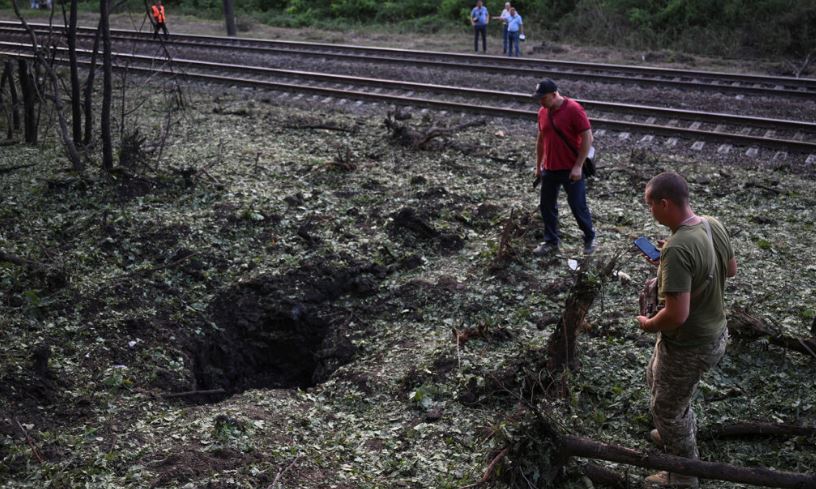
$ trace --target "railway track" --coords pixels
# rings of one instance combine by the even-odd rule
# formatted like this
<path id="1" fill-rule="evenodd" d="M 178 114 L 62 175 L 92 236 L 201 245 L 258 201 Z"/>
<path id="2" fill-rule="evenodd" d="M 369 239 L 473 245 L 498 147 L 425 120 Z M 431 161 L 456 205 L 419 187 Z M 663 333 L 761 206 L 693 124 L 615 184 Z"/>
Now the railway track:
<path id="1" fill-rule="evenodd" d="M 552 78 L 703 91 L 713 91 L 726 94 L 816 98 L 816 79 L 684 70 L 664 68 L 567 61 L 532 58 L 511 58 L 492 56 L 319 43 L 275 40 L 249 39 L 181 34 L 173 34 L 169 46 L 218 50 L 235 50 L 276 55 L 308 56 L 355 62 L 391 64 L 409 64 L 413 66 L 503 74 L 526 75 L 537 78 L 547 74 Z M 124 30 L 111 30 L 115 42 L 157 43 L 150 34 Z M 18 22 L 4 21 L 0 23 L 0 34 L 6 39 L 25 35 Z M 80 28 L 77 35 L 87 40 L 93 37 L 96 29 Z M 48 25 L 30 24 L 40 33 L 47 32 Z"/>
<path id="2" fill-rule="evenodd" d="M 450 86 L 347 76 L 180 59 L 173 60 L 172 65 L 156 66 L 158 60 L 152 56 L 115 53 L 118 68 L 148 75 L 156 72 L 197 81 L 249 86 L 262 89 L 324 97 L 326 102 L 348 99 L 508 118 L 535 120 L 536 110 L 528 94 L 465 88 Z M 692 149 L 700 150 L 713 143 L 718 153 L 729 152 L 743 146 L 749 156 L 757 156 L 761 148 L 775 150 L 774 159 L 784 159 L 791 153 L 805 154 L 807 163 L 816 163 L 816 123 L 672 109 L 589 100 L 580 100 L 589 113 L 597 136 L 602 136 L 605 131 L 616 131 L 619 139 L 639 137 L 642 143 L 680 146 L 682 140 L 690 140 Z M 1 56 L 29 56 L 30 44 L 0 42 Z M 88 64 L 89 50 L 78 50 L 84 64 Z M 658 137 L 666 139 L 659 143 Z"/>

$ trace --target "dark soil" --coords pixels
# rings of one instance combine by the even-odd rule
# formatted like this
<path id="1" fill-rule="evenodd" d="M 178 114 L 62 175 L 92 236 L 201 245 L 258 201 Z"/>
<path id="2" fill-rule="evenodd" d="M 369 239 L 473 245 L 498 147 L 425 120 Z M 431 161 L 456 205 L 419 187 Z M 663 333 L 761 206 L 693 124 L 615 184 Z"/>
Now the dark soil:
<path id="1" fill-rule="evenodd" d="M 230 288 L 214 299 L 208 311 L 214 322 L 211 326 L 201 325 L 208 333 L 191 341 L 197 390 L 221 389 L 230 394 L 253 388 L 305 388 L 324 382 L 337 367 L 350 361 L 355 353 L 355 347 L 342 329 L 354 312 L 354 306 L 345 307 L 334 304 L 338 298 L 348 295 L 358 298 L 369 296 L 377 290 L 378 283 L 386 274 L 385 268 L 374 265 L 364 265 L 337 270 L 328 270 L 319 266 L 307 266 L 282 276 L 263 276 Z"/>

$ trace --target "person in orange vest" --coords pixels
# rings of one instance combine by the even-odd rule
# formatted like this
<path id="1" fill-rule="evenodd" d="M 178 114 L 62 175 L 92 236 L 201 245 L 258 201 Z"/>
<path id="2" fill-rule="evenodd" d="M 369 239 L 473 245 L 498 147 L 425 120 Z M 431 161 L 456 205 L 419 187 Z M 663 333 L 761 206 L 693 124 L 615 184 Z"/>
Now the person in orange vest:
<path id="1" fill-rule="evenodd" d="M 159 29 L 163 30 L 163 36 L 166 41 L 169 37 L 169 33 L 165 21 L 166 23 L 165 9 L 161 0 L 157 0 L 151 7 L 152 18 L 154 26 L 154 38 L 158 38 Z"/>

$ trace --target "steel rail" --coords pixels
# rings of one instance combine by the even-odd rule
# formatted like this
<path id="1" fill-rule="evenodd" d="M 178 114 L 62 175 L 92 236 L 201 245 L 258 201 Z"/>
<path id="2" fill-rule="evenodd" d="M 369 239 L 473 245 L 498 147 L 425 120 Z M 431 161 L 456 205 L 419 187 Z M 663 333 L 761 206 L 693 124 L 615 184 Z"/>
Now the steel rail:
<path id="1" fill-rule="evenodd" d="M 546 68 L 561 67 L 591 70 L 582 72 L 557 70 L 551 76 L 569 79 L 592 79 L 600 81 L 686 88 L 691 87 L 716 90 L 722 92 L 803 97 L 816 97 L 816 79 L 737 74 L 683 70 L 654 67 L 640 67 L 623 65 L 524 58 L 509 59 L 504 57 L 387 48 L 291 41 L 233 38 L 184 34 L 173 35 L 173 44 L 218 49 L 235 49 L 236 45 L 242 49 L 280 54 L 293 54 L 323 57 L 330 56 L 350 61 L 355 61 L 403 64 L 407 61 L 415 65 L 451 69 L 463 69 L 499 73 L 525 74 L 542 76 L 541 70 Z M 142 42 L 159 42 L 148 38 L 149 35 L 126 30 L 112 30 L 116 35 Z M 656 76 L 672 77 L 675 79 L 641 78 L 645 74 Z M 592 71 L 605 71 L 626 73 L 622 75 L 596 73 Z M 697 80 L 710 80 L 718 83 L 702 83 Z M 32 24 L 39 29 L 47 27 L 42 24 Z M 83 31 L 91 33 L 96 30 L 85 27 Z M 415 58 L 409 56 L 431 57 L 436 59 Z M 388 54 L 388 56 L 370 56 L 373 54 Z M 15 27 L 14 32 L 21 32 L 20 27 Z M 348 54 L 341 51 L 366 54 Z M 0 26 L 11 23 L 0 22 Z"/>
<path id="2" fill-rule="evenodd" d="M 157 73 L 186 79 L 243 85 L 267 89 L 327 96 L 332 98 L 366 100 L 404 106 L 424 107 L 439 110 L 455 111 L 502 117 L 536 120 L 538 111 L 430 99 L 426 98 L 375 93 L 353 90 L 324 87 L 210 74 L 179 72 L 163 68 L 153 68 L 134 66 L 116 66 L 115 69 L 153 74 Z M 707 131 L 696 129 L 600 118 L 590 118 L 593 125 L 619 131 L 631 130 L 673 137 L 684 137 L 688 139 L 725 142 L 748 146 L 752 145 L 808 153 L 816 153 L 816 142 L 769 138 L 748 135 Z M 31 53 L 0 51 L 0 55 L 32 57 Z M 81 60 L 81 64 L 90 65 L 89 61 Z M 67 63 L 67 59 L 61 58 L 58 62 Z M 143 57 L 154 63 L 155 59 Z M 530 97 L 524 96 L 528 102 Z M 350 77 L 344 82 L 349 83 Z"/>
<path id="3" fill-rule="evenodd" d="M 183 59 L 175 58 L 172 62 L 176 65 L 184 67 L 234 71 L 240 73 L 252 73 L 260 75 L 279 77 L 293 77 L 311 81 L 317 80 L 323 82 L 370 86 L 389 89 L 421 91 L 457 96 L 466 96 L 478 99 L 485 97 L 513 103 L 528 104 L 532 102 L 530 95 L 522 93 L 458 87 L 453 86 L 402 81 L 311 72 Z M 613 103 L 587 99 L 576 99 L 587 109 L 594 109 L 607 112 L 657 116 L 674 119 L 746 126 L 770 129 L 784 129 L 807 132 L 816 134 L 816 123 L 792 120 L 735 115 L 731 114 L 675 109 L 633 104 Z M 157 59 L 149 56 L 124 53 L 112 53 L 117 58 L 153 63 Z M 24 49 L 31 46 L 24 43 L 10 43 L 0 41 L 0 47 Z M 78 54 L 90 55 L 90 51 L 79 49 Z M 58 50 L 66 51 L 65 47 Z"/>

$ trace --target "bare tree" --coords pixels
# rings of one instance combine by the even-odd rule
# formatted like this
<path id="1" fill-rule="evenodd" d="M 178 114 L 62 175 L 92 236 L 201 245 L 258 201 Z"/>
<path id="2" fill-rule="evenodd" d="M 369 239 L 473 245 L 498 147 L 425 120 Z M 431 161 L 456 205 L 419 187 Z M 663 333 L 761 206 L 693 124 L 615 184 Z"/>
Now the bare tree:
<path id="1" fill-rule="evenodd" d="M 93 109 L 92 98 L 95 76 L 101 33 L 101 25 L 102 21 L 101 17 L 95 33 L 93 48 L 88 73 L 83 90 L 84 94 L 84 104 L 85 124 L 83 142 L 83 146 L 89 146 L 92 140 L 93 118 Z"/>
<path id="2" fill-rule="evenodd" d="M 58 131 L 66 153 L 74 169 L 78 171 L 83 169 L 84 165 L 73 140 L 70 136 L 64 114 L 64 108 L 60 91 L 60 81 L 53 67 L 54 60 L 46 57 L 38 42 L 36 34 L 21 14 L 16 0 L 12 0 L 12 6 L 16 15 L 21 22 L 31 41 L 35 70 L 43 70 L 49 82 L 50 88 L 50 95 L 46 87 L 40 92 L 35 82 L 31 84 L 31 88 L 37 90 L 37 97 L 42 100 L 49 100 L 53 105 L 58 121 Z M 21 87 L 28 71 L 21 70 Z"/>
<path id="3" fill-rule="evenodd" d="M 103 97 L 101 118 L 101 136 L 103 148 L 103 153 L 102 168 L 109 171 L 113 168 L 113 153 L 111 129 L 112 82 L 112 62 L 111 43 L 109 19 L 110 11 L 110 0 L 100 0 L 100 27 L 103 50 Z"/>
<path id="4" fill-rule="evenodd" d="M 0 78 L 0 105 L 2 105 L 2 93 L 7 83 L 9 87 L 10 102 L 9 107 L 7 138 L 12 139 L 15 131 L 20 131 L 19 102 L 13 74 L 13 64 L 10 60 L 4 62 L 3 74 Z"/>
<path id="5" fill-rule="evenodd" d="M 82 112 L 80 94 L 79 72 L 78 67 L 76 49 L 77 20 L 78 14 L 77 10 L 78 0 L 70 0 L 70 11 L 68 24 L 67 37 L 71 83 L 72 125 L 73 140 L 76 145 L 82 141 Z"/>

